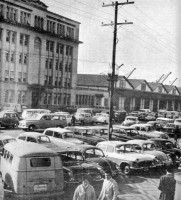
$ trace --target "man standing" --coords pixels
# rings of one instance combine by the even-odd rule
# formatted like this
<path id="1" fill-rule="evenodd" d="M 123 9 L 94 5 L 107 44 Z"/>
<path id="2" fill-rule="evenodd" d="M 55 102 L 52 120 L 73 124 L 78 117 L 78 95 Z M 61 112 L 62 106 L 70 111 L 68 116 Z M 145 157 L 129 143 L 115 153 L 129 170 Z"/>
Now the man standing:
<path id="1" fill-rule="evenodd" d="M 101 192 L 99 196 L 98 200 L 117 200 L 118 198 L 119 193 L 118 189 L 118 185 L 116 181 L 112 178 L 112 175 L 110 171 L 106 171 L 108 172 L 105 172 L 105 177 L 102 188 Z"/>
<path id="2" fill-rule="evenodd" d="M 173 174 L 174 170 L 173 167 L 168 167 L 167 170 L 167 174 L 162 176 L 161 175 L 160 182 L 158 189 L 161 191 L 159 199 L 162 200 L 174 200 L 175 188 L 176 180 L 175 182 L 174 176 L 174 172 Z"/>

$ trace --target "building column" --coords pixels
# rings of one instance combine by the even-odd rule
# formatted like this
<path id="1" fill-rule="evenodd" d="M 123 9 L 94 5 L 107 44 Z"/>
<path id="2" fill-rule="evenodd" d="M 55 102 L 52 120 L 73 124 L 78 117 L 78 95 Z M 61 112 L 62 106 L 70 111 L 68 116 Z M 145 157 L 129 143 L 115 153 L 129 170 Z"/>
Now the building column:
<path id="1" fill-rule="evenodd" d="M 176 181 L 175 193 L 174 200 L 180 200 L 181 194 L 181 172 L 177 172 L 179 173 L 175 173 L 174 177 Z"/>

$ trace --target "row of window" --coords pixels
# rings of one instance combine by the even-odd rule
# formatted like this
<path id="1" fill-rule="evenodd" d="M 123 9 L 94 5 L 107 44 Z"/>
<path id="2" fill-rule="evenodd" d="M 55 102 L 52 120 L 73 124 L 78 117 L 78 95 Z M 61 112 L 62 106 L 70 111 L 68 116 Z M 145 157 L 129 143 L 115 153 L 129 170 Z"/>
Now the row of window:
<path id="1" fill-rule="evenodd" d="M 13 71 L 5 70 L 5 81 L 15 81 L 15 72 Z M 23 72 L 25 73 L 19 72 L 18 75 L 18 82 L 22 82 L 26 83 L 27 81 L 27 73 Z"/>
<path id="2" fill-rule="evenodd" d="M 69 94 L 57 94 L 45 93 L 43 96 L 42 102 L 44 103 L 42 104 L 50 104 L 50 106 L 53 102 L 54 105 L 62 105 L 60 104 L 66 105 L 70 105 L 70 101 L 71 95 Z"/>
<path id="3" fill-rule="evenodd" d="M 53 69 L 53 59 L 49 59 L 47 58 L 45 62 L 45 69 Z M 55 69 L 61 71 L 63 70 L 63 61 L 61 60 L 62 61 L 56 60 Z M 66 62 L 65 65 L 65 72 L 71 72 L 72 70 L 72 62 Z"/>
<path id="4" fill-rule="evenodd" d="M 13 31 L 7 30 L 6 33 L 6 42 L 9 42 L 16 43 L 16 41 L 17 33 Z M 20 34 L 20 39 L 19 41 L 20 45 L 28 46 L 29 42 L 29 35 L 24 34 Z M 0 31 L 0 39 L 2 39 L 2 28 Z"/>
<path id="5" fill-rule="evenodd" d="M 53 77 L 51 76 L 45 75 L 44 85 L 47 85 L 52 86 L 53 84 Z M 62 78 L 57 76 L 56 78 L 55 76 L 55 80 L 54 85 L 58 87 L 62 87 L 62 83 L 63 79 Z M 64 81 L 64 87 L 69 88 L 71 87 L 71 78 L 65 78 Z"/>
<path id="6" fill-rule="evenodd" d="M 86 95 L 76 95 L 76 105 L 84 105 L 93 106 L 94 104 L 94 100 L 95 102 L 94 96 Z"/>
<path id="7" fill-rule="evenodd" d="M 48 19 L 47 22 L 47 31 L 52 33 L 57 34 L 61 36 L 65 36 L 67 37 L 74 38 L 74 28 L 70 27 L 67 27 L 67 29 L 65 29 L 65 25 L 62 24 Z M 18 10 L 10 6 L 7 6 L 6 11 L 6 19 L 11 20 L 9 21 L 17 22 L 18 20 Z M 31 15 L 29 12 L 21 11 L 20 12 L 20 23 L 26 25 L 30 26 L 31 22 Z M 43 17 L 38 16 L 36 15 L 34 19 L 34 27 L 42 29 L 44 28 L 44 21 Z M 0 4 L 0 16 L 4 16 L 3 10 L 4 12 L 5 6 L 2 4 Z"/>
<path id="8" fill-rule="evenodd" d="M 8 62 L 14 63 L 15 61 L 15 52 L 13 51 L 9 52 L 11 51 L 6 51 L 5 55 L 5 59 L 7 63 Z M 27 65 L 28 61 L 28 55 L 26 54 L 20 53 L 19 56 L 19 63 L 22 64 Z"/>

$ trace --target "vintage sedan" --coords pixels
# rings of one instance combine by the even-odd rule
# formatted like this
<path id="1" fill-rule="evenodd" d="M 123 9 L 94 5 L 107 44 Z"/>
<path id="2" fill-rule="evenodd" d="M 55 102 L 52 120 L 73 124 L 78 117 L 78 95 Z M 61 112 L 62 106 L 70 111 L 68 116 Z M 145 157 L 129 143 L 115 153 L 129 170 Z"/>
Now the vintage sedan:
<path id="1" fill-rule="evenodd" d="M 167 139 L 169 138 L 167 134 L 159 131 L 156 131 L 152 125 L 148 124 L 135 124 L 130 127 L 132 127 L 139 131 L 139 134 L 145 136 L 149 138 L 158 138 Z"/>
<path id="2" fill-rule="evenodd" d="M 181 154 L 181 150 L 177 148 L 176 147 L 170 140 L 163 139 L 157 138 L 153 138 L 149 140 L 153 141 L 156 147 L 156 149 L 163 152 L 171 157 L 173 162 L 176 166 L 179 166 L 180 164 Z"/>
<path id="3" fill-rule="evenodd" d="M 139 122 L 138 117 L 131 116 L 127 116 L 123 122 L 122 125 L 125 126 L 130 126 L 134 124 L 138 124 Z"/>
<path id="4" fill-rule="evenodd" d="M 49 137 L 52 142 L 59 146 L 64 147 L 62 146 L 66 147 L 72 145 L 80 144 L 84 144 L 84 142 L 83 141 L 76 138 L 74 136 L 73 132 L 69 130 L 62 128 L 56 127 L 54 128 L 49 128 L 44 130 L 43 135 L 45 135 Z"/>
<path id="5" fill-rule="evenodd" d="M 93 128 L 88 126 L 83 127 L 79 126 L 72 126 L 70 127 L 66 127 L 67 130 L 71 130 L 73 133 L 75 138 L 76 138 L 83 141 L 84 142 L 91 145 L 96 145 L 97 143 L 105 140 L 104 138 L 96 134 L 95 135 L 94 126 Z"/>
<path id="6" fill-rule="evenodd" d="M 125 126 L 119 125 L 114 125 L 113 128 L 113 132 L 118 133 L 116 134 L 118 138 L 123 136 L 124 135 L 128 137 L 130 137 L 130 139 L 140 139 L 145 140 L 149 138 L 150 137 L 148 137 L 145 135 L 139 134 L 139 132 L 136 128 L 132 127 Z"/>
<path id="7" fill-rule="evenodd" d="M 147 140 L 146 141 L 142 140 L 131 140 L 125 143 L 130 144 L 132 144 L 134 147 L 134 152 L 145 154 L 148 154 L 153 155 L 162 163 L 163 163 L 164 166 L 168 166 L 173 165 L 173 162 L 170 156 L 166 154 L 161 151 L 158 151 L 153 141 Z"/>
<path id="8" fill-rule="evenodd" d="M 64 178 L 65 183 L 67 184 L 76 183 L 80 183 L 83 175 L 89 175 L 92 183 L 93 182 L 102 181 L 103 179 L 103 175 L 100 171 L 96 165 L 90 162 L 87 162 L 84 158 L 82 154 L 83 153 L 78 150 L 70 149 L 56 148 L 58 149 L 54 149 L 60 156 L 63 164 Z"/>
<path id="9" fill-rule="evenodd" d="M 34 117 L 23 120 L 20 121 L 18 127 L 24 130 L 25 131 L 42 131 L 46 129 L 46 128 L 55 127 L 60 127 L 62 128 L 67 126 L 67 122 L 65 117 L 58 114 L 47 114 L 43 113 L 45 114 L 38 114 L 35 116 Z"/>
<path id="10" fill-rule="evenodd" d="M 125 142 L 115 141 L 105 141 L 97 144 L 97 148 L 98 147 L 103 150 L 104 153 L 107 157 L 108 158 L 119 165 L 120 169 L 125 174 L 129 174 L 132 172 L 138 171 L 141 172 L 148 171 L 157 167 L 157 164 L 159 164 L 154 156 L 139 154 L 135 153 L 131 144 L 123 143 Z"/>
<path id="11" fill-rule="evenodd" d="M 117 177 L 121 172 L 118 165 L 117 164 L 106 157 L 105 156 L 103 152 L 100 148 L 90 145 L 75 145 L 77 146 L 72 146 L 68 147 L 72 150 L 73 149 L 78 151 L 81 152 L 81 153 L 83 157 L 86 162 L 91 163 L 98 168 L 101 173 L 103 177 L 105 172 L 106 171 L 111 171 L 113 176 L 113 177 Z"/>
<path id="12" fill-rule="evenodd" d="M 75 115 L 74 115 L 76 119 L 76 122 L 74 122 L 82 125 L 89 124 L 94 125 L 96 121 L 96 119 L 89 113 L 77 113 L 79 112 L 75 113 Z"/>
<path id="13" fill-rule="evenodd" d="M 23 142 L 30 142 L 37 143 L 48 148 L 57 148 L 58 146 L 56 144 L 52 143 L 48 136 L 44 135 L 40 134 L 42 133 L 34 132 L 26 132 L 19 134 L 16 139 L 18 140 L 16 141 Z"/>
<path id="14" fill-rule="evenodd" d="M 98 117 L 96 119 L 96 123 L 102 123 L 107 124 L 109 121 L 109 114 L 103 113 Z"/>

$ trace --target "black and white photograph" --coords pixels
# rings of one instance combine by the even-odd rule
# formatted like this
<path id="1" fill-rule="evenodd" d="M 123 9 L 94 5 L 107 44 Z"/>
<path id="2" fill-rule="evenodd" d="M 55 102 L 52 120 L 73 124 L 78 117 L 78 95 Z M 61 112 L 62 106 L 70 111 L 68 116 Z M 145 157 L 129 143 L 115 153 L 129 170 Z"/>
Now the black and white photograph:
<path id="1" fill-rule="evenodd" d="M 181 0 L 30 0 L 0 0 L 0 200 L 181 200 L 181 21 Z"/>

